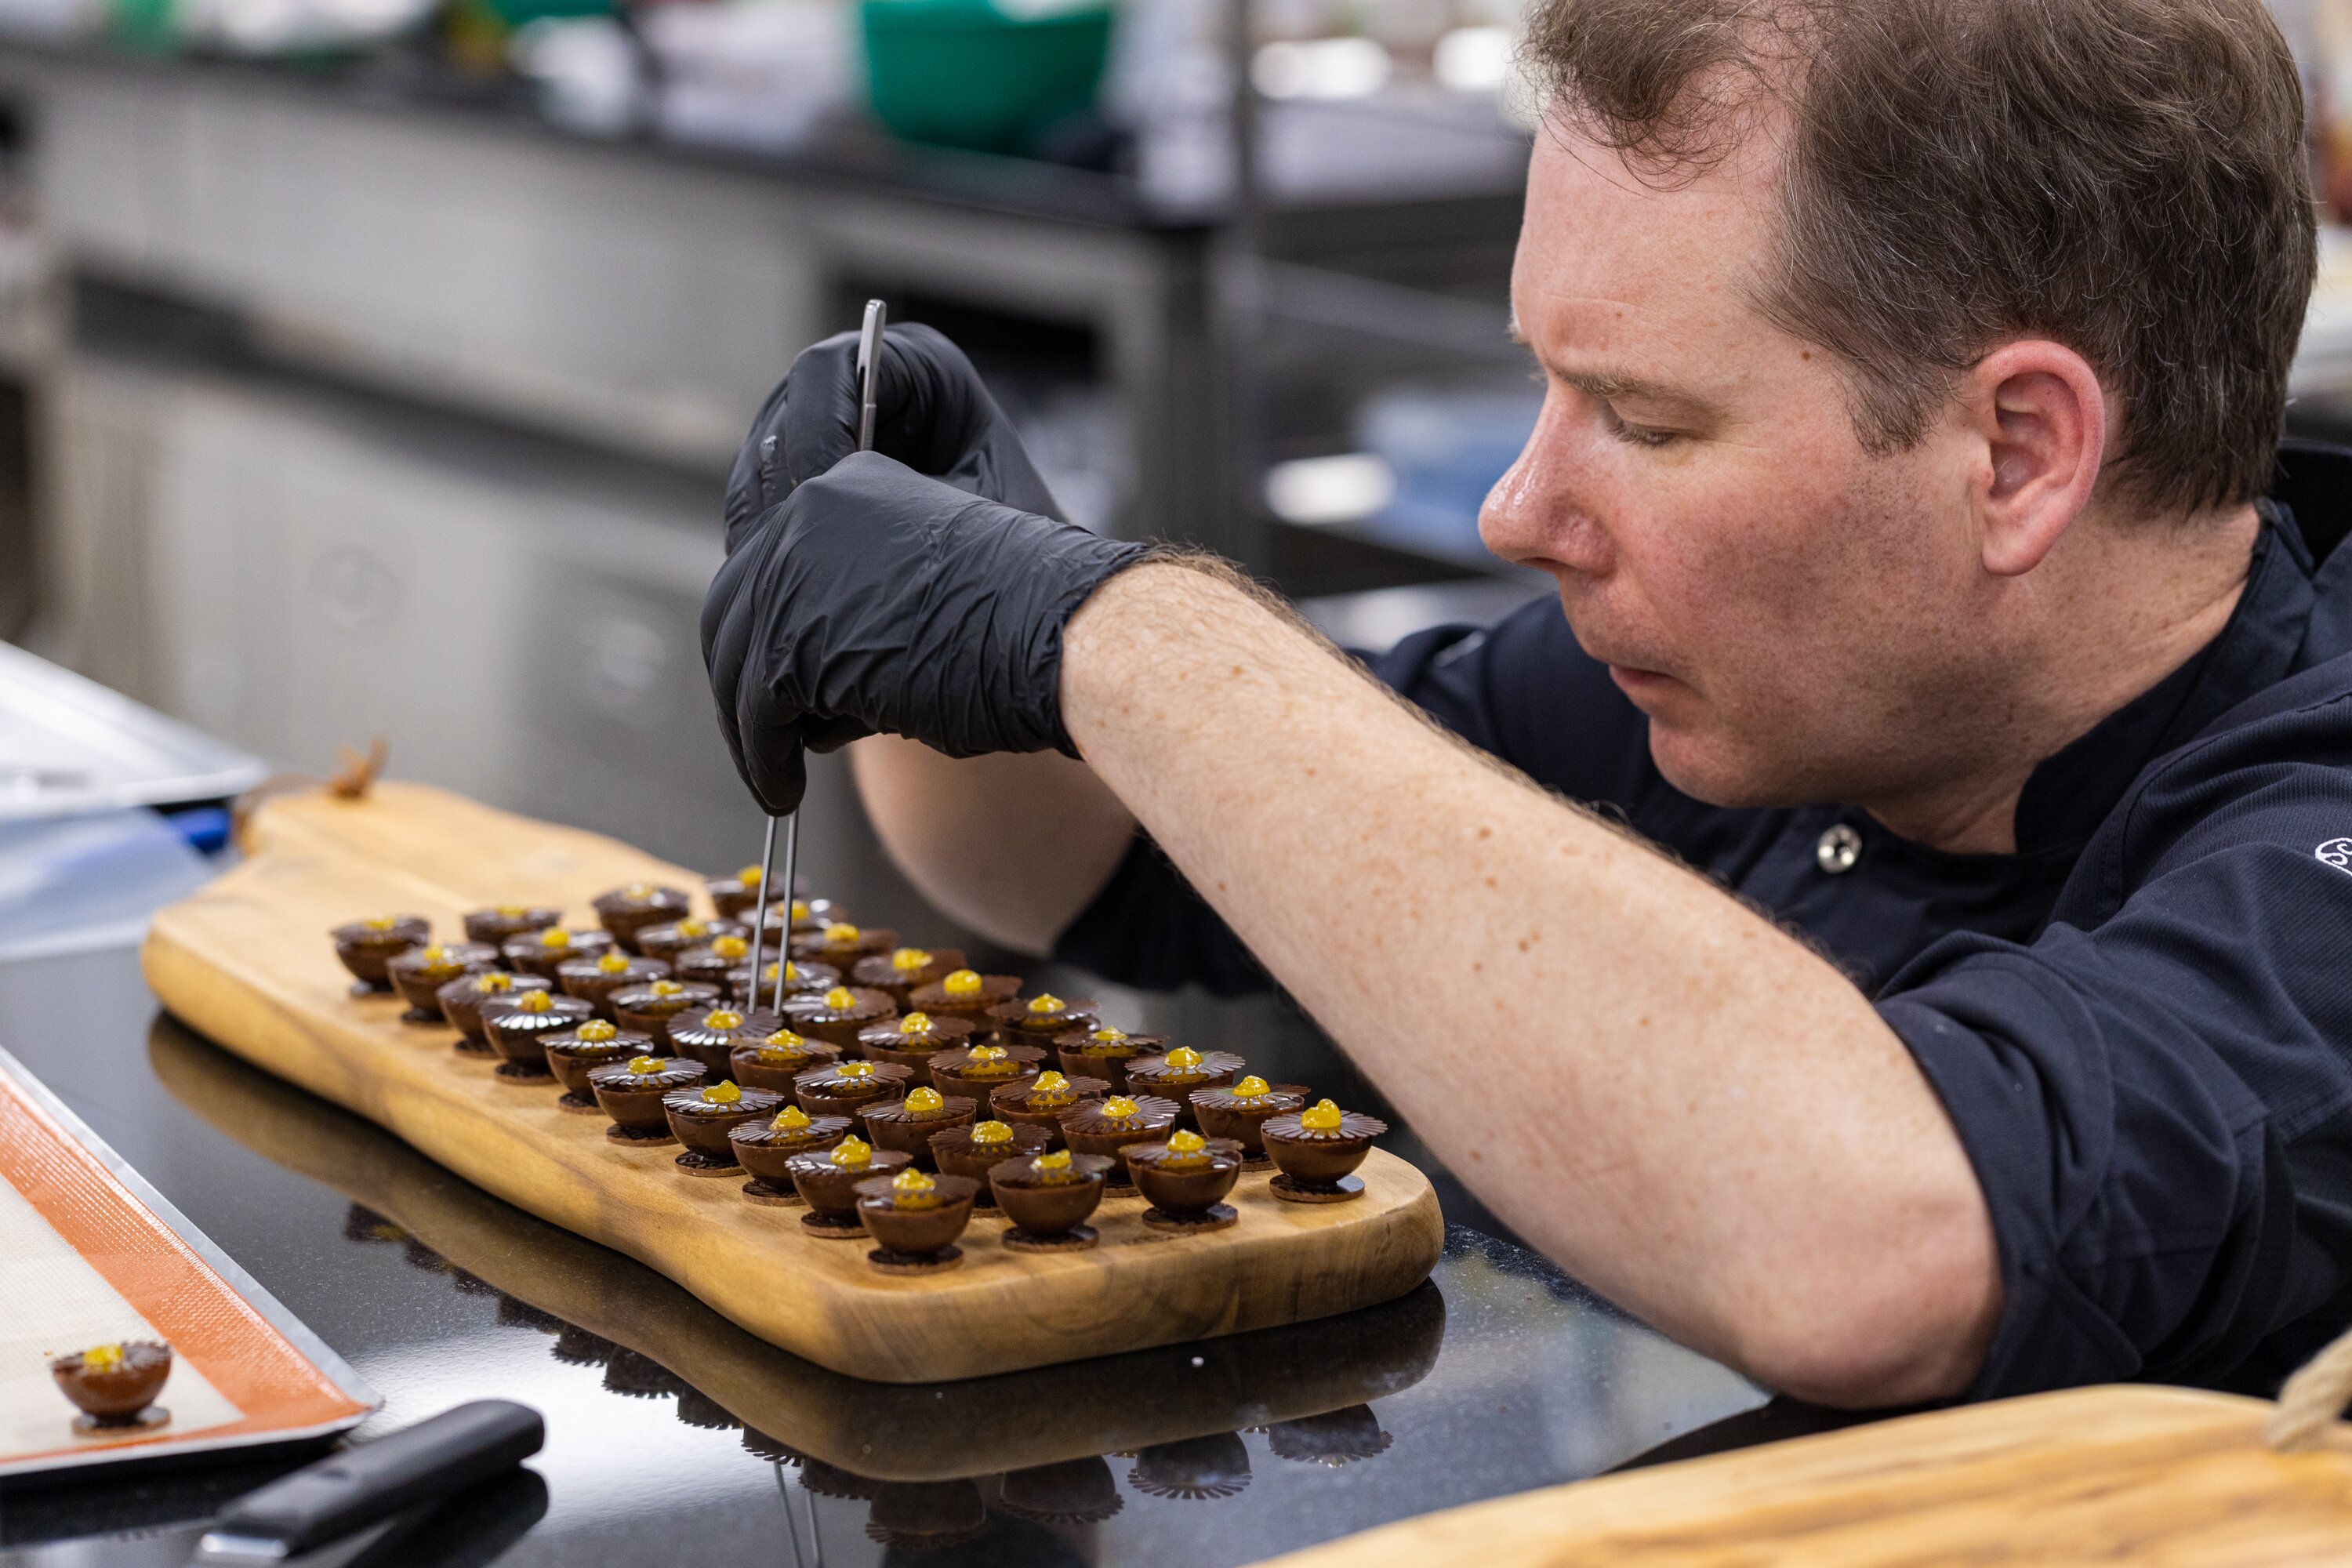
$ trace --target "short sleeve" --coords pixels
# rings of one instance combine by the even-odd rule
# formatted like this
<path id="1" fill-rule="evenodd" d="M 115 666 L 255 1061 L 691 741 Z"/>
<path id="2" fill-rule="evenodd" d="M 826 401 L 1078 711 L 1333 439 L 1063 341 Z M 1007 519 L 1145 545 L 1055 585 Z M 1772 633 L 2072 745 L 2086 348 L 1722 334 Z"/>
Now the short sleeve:
<path id="1" fill-rule="evenodd" d="M 1109 880 L 1057 939 L 1052 956 L 1118 984 L 1162 992 L 1192 984 L 1223 997 L 1269 990 L 1271 982 L 1262 966 L 1146 833 L 1139 830 Z"/>
<path id="2" fill-rule="evenodd" d="M 1984 1190 L 2000 1250 L 2004 1310 L 1974 1395 L 1983 1398 L 2084 1383 L 2143 1378 L 2220 1386 L 2258 1385 L 2275 1377 L 2268 1349 L 2279 1337 L 2340 1325 L 2347 1305 L 2344 1176 L 2352 1156 L 2352 874 L 2326 857 L 2327 841 L 2352 827 L 2352 772 L 2328 762 L 2280 760 L 2276 729 L 2194 753 L 2148 784 L 2085 855 L 2052 924 L 2030 946 L 1964 933 L 1939 942 L 1894 980 L 1879 1004 L 1948 1110 Z"/>

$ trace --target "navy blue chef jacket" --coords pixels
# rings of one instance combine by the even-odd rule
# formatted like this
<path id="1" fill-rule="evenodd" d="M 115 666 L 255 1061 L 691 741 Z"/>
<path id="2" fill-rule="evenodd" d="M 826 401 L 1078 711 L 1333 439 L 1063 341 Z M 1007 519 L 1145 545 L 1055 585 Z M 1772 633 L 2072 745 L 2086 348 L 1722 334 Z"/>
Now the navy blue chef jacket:
<path id="1" fill-rule="evenodd" d="M 1486 630 L 1454 626 L 1419 634 L 1373 663 L 1377 673 L 1448 727 L 1568 796 L 1622 813 L 1635 828 L 1804 932 L 1867 989 L 1943 1100 L 1985 1189 L 2000 1247 L 2006 1306 L 1973 1397 L 2141 1378 L 2264 1393 L 2352 1317 L 2352 453 L 2289 443 L 2236 612 L 2211 645 L 2033 772 L 2017 809 L 2015 855 L 1948 854 L 1895 837 L 1857 809 L 1722 810 L 1685 796 L 1661 778 L 1646 746 L 1646 720 L 1578 647 L 1555 601 L 1538 602 Z M 1104 890 L 1062 937 L 1056 955 L 1132 984 L 1242 992 L 1267 984 L 1251 957 L 1154 847 L 1140 839 Z"/>

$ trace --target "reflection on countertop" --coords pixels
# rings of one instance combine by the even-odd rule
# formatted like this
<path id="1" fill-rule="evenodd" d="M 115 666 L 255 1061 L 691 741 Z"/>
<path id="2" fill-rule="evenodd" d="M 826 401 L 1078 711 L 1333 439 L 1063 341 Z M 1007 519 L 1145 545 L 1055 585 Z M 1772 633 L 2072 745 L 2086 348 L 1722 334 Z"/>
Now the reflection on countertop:
<path id="1" fill-rule="evenodd" d="M 475 1397 L 515 1397 L 548 1416 L 544 1503 L 508 1518 L 529 1530 L 494 1559 L 508 1564 L 735 1563 L 922 1564 L 1235 1564 L 1435 1509 L 1591 1475 L 1760 1402 L 1752 1387 L 1600 1304 L 1534 1255 L 1458 1227 L 1428 1287 L 1379 1309 L 1320 1322 L 976 1382 L 927 1386 L 871 1385 L 823 1372 L 747 1335 L 650 1270 L 497 1202 L 371 1126 L 268 1077 L 153 1015 L 130 952 L 116 952 L 0 966 L 0 1038 L 187 1215 L 389 1397 L 363 1438 Z M 82 1538 L 104 1523 L 169 1532 L 236 1489 L 202 1473 L 131 1494 L 0 1498 L 0 1566 L 64 1559 L 11 1552 L 43 1539 L 78 1562 L 130 1561 Z"/>

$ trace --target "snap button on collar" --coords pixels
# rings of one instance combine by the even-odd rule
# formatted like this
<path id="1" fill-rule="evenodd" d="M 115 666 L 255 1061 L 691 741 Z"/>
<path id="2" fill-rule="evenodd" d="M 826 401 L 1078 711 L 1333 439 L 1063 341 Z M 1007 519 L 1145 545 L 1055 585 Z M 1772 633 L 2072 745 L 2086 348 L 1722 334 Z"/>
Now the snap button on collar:
<path id="1" fill-rule="evenodd" d="M 1858 863 L 1863 848 L 1863 840 L 1858 831 L 1850 825 L 1841 823 L 1832 826 L 1822 835 L 1816 845 L 1815 858 L 1819 868 L 1828 875 L 1842 875 L 1849 871 Z"/>

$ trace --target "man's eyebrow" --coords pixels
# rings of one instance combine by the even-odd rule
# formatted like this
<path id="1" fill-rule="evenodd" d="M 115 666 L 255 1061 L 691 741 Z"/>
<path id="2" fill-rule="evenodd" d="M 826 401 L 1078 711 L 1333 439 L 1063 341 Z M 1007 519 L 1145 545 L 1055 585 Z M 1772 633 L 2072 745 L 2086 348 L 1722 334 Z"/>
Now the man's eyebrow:
<path id="1" fill-rule="evenodd" d="M 1710 408 L 1707 398 L 1640 375 L 1603 368 L 1574 370 L 1549 363 L 1522 331 L 1514 311 L 1506 331 L 1510 342 L 1528 350 L 1545 371 L 1593 398 L 1637 400 L 1698 410 Z"/>
<path id="2" fill-rule="evenodd" d="M 1561 381 L 1591 396 L 1608 400 L 1636 400 L 1692 405 L 1702 401 L 1692 395 L 1639 376 L 1601 369 L 1582 371 L 1559 369 L 1555 372 Z"/>
<path id="3" fill-rule="evenodd" d="M 1507 337 L 1515 344 L 1528 349 L 1543 367 L 1564 383 L 1595 397 L 1606 399 L 1634 398 L 1685 405 L 1701 405 L 1704 399 L 1642 376 L 1605 369 L 1574 370 L 1549 364 L 1521 331 L 1514 312 L 1507 330 Z"/>

